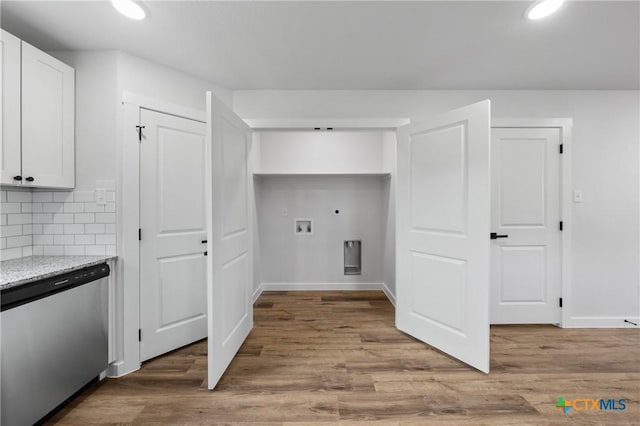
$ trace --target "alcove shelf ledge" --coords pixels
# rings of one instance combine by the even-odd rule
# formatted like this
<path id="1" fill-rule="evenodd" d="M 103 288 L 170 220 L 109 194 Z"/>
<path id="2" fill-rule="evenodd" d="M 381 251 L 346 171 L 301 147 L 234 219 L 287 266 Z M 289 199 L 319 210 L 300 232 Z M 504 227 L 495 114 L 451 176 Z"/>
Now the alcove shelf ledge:
<path id="1" fill-rule="evenodd" d="M 339 172 L 303 172 L 305 173 L 297 172 L 292 173 L 274 172 L 254 172 L 253 175 L 255 178 L 272 177 L 390 177 L 392 173 L 388 172 L 348 172 L 343 173 Z"/>

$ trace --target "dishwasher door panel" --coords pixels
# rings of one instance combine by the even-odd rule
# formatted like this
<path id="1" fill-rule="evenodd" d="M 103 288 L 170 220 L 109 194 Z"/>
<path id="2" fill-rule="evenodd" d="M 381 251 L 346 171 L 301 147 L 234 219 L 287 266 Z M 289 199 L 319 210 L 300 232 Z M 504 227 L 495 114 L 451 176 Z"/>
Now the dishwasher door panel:
<path id="1" fill-rule="evenodd" d="M 33 424 L 59 405 L 106 369 L 108 365 L 108 278 L 104 278 L 1 312 L 1 381 L 2 425 L 8 426 Z"/>

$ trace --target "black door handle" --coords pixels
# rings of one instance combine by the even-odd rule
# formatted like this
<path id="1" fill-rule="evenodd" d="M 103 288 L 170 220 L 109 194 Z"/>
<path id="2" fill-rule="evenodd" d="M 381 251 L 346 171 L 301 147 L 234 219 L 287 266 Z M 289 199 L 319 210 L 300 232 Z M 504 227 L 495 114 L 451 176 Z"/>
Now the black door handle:
<path id="1" fill-rule="evenodd" d="M 22 176 L 18 175 L 16 176 L 14 176 L 13 179 L 17 181 L 22 181 Z"/>
<path id="2" fill-rule="evenodd" d="M 28 177 L 27 176 L 26 181 L 31 182 L 33 182 L 35 179 L 32 177 Z"/>
<path id="3" fill-rule="evenodd" d="M 202 244 L 206 244 L 207 242 L 207 240 L 202 240 L 201 242 Z"/>
<path id="4" fill-rule="evenodd" d="M 509 236 L 505 234 L 501 235 L 498 234 L 494 232 L 491 232 L 490 235 L 490 239 L 495 240 L 493 239 L 504 238 L 508 238 Z"/>

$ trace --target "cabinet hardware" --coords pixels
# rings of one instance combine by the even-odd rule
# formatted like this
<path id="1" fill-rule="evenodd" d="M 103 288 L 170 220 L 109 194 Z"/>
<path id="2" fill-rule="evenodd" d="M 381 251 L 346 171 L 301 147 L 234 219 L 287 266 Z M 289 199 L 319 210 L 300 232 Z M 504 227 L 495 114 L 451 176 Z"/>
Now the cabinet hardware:
<path id="1" fill-rule="evenodd" d="M 139 141 L 142 141 L 142 129 L 146 128 L 145 127 L 145 126 L 138 125 L 134 126 L 137 128 Z"/>
<path id="2" fill-rule="evenodd" d="M 26 181 L 31 182 L 33 182 L 35 180 L 34 177 L 29 176 L 29 177 L 26 178 Z"/>
<path id="3" fill-rule="evenodd" d="M 17 181 L 22 181 L 22 176 L 18 175 L 19 176 L 14 176 L 13 179 Z"/>
<path id="4" fill-rule="evenodd" d="M 204 240 L 201 241 L 202 244 L 206 244 L 208 242 L 206 239 Z"/>

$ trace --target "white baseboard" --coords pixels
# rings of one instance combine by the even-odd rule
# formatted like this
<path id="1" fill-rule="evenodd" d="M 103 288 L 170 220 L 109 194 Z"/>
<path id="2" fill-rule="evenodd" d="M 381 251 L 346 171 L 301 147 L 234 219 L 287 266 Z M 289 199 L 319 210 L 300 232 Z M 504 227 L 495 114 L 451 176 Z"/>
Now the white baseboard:
<path id="1" fill-rule="evenodd" d="M 252 298 L 253 303 L 257 302 L 256 301 L 260 296 L 264 290 L 264 284 L 260 284 L 257 289 L 255 289 L 253 293 Z"/>
<path id="2" fill-rule="evenodd" d="M 396 300 L 395 296 L 391 291 L 386 284 L 387 283 L 383 283 L 383 291 L 393 306 L 396 307 Z"/>
<path id="3" fill-rule="evenodd" d="M 262 283 L 261 287 L 263 291 L 312 291 L 335 290 L 383 290 L 384 284 L 382 283 Z"/>
<path id="4" fill-rule="evenodd" d="M 109 365 L 106 371 L 106 376 L 112 378 L 116 378 L 124 376 L 140 369 L 140 365 L 136 368 L 132 370 L 125 370 L 125 364 L 122 360 L 118 362 L 115 362 Z"/>
<path id="5" fill-rule="evenodd" d="M 562 328 L 637 328 L 639 327 L 623 321 L 626 319 L 640 325 L 640 317 L 570 317 L 568 323 L 563 323 Z"/>

